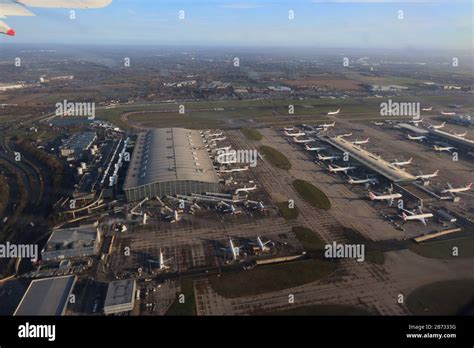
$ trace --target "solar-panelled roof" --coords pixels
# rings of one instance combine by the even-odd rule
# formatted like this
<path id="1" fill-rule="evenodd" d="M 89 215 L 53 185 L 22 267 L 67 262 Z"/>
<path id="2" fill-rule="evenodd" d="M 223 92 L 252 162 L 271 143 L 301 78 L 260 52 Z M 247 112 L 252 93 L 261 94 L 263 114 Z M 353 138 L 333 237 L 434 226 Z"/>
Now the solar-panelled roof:
<path id="1" fill-rule="evenodd" d="M 218 182 L 219 180 L 216 174 L 211 160 L 199 131 L 180 128 L 160 128 L 141 133 L 138 136 L 125 183 L 124 189 L 128 189 L 158 182 L 184 180 L 206 182 Z"/>

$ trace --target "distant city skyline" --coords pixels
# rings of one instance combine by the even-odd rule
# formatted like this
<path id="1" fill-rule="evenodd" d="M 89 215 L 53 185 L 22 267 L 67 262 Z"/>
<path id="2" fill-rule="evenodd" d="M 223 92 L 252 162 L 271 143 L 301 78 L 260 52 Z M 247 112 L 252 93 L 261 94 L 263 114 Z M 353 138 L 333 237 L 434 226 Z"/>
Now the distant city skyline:
<path id="1" fill-rule="evenodd" d="M 183 46 L 187 45 L 228 47 L 233 45 L 255 47 L 369 48 L 463 50 L 473 50 L 473 3 L 469 0 L 440 0 L 436 1 L 420 0 L 400 0 L 396 2 L 389 0 L 335 0 L 331 1 L 315 0 L 257 0 L 253 1 L 209 0 L 205 1 L 191 0 L 114 0 L 111 5 L 103 9 L 85 10 L 76 10 L 76 19 L 70 20 L 68 9 L 34 9 L 35 17 L 8 17 L 8 23 L 18 32 L 16 37 L 0 37 L 0 44 L 9 43 L 109 44 L 160 45 Z M 184 19 L 179 19 L 180 10 L 184 11 Z M 294 14 L 294 19 L 289 19 L 290 14 Z"/>

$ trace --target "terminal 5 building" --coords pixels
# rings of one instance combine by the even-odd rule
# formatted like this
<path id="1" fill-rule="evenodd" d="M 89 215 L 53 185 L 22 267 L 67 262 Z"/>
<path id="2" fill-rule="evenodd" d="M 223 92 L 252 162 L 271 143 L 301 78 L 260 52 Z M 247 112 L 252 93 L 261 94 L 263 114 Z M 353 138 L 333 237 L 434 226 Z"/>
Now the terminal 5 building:
<path id="1" fill-rule="evenodd" d="M 219 190 L 219 180 L 203 139 L 199 131 L 180 128 L 162 128 L 140 133 L 137 139 L 124 184 L 124 190 L 129 201 L 135 201 L 145 198 L 160 197 L 179 194 L 187 195 L 192 193 L 215 192 Z"/>

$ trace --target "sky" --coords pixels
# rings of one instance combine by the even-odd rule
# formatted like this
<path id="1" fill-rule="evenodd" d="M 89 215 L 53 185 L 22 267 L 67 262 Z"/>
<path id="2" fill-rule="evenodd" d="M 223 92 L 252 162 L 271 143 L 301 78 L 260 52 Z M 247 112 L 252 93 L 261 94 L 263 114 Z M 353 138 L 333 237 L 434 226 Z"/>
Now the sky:
<path id="1" fill-rule="evenodd" d="M 76 10 L 76 18 L 71 21 L 69 9 L 29 9 L 37 15 L 33 17 L 9 17 L 3 20 L 16 30 L 18 36 L 12 37 L 0 36 L 0 46 L 4 42 L 119 45 L 224 46 L 277 47 L 352 48 L 432 49 L 449 50 L 455 49 L 472 50 L 473 42 L 473 0 L 394 0 L 245 0 L 113 0 L 112 4 L 103 9 Z M 180 10 L 184 11 L 184 19 L 179 19 Z M 294 13 L 294 19 L 289 19 L 290 11 Z"/>

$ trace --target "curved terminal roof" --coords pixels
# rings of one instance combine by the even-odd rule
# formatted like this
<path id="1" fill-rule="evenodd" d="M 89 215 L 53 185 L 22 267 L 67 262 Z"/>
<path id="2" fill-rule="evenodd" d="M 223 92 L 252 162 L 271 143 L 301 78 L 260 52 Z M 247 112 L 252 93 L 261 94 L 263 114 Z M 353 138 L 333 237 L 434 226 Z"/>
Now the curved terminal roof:
<path id="1" fill-rule="evenodd" d="M 199 131 L 180 128 L 160 128 L 140 133 L 137 139 L 127 174 L 124 186 L 124 190 L 132 188 L 159 182 L 174 181 L 194 181 L 216 183 L 220 182 L 218 178 L 200 133 Z"/>

